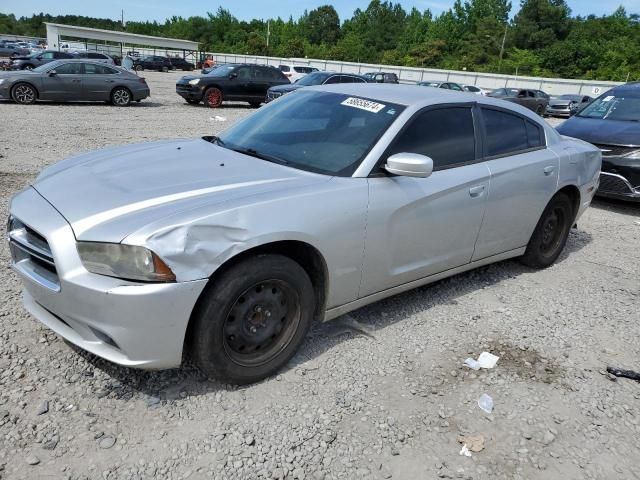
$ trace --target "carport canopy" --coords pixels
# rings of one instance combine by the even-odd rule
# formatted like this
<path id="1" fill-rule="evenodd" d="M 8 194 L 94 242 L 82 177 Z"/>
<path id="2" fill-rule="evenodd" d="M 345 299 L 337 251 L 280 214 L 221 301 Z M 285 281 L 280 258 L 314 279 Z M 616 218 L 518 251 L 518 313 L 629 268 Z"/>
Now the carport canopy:
<path id="1" fill-rule="evenodd" d="M 194 52 L 198 50 L 198 43 L 192 41 L 136 34 L 124 32 L 91 28 L 85 27 L 51 23 L 45 22 L 47 33 L 47 40 L 49 49 L 56 50 L 60 50 L 60 37 L 67 37 L 106 41 L 124 44 L 167 49 L 189 51 Z"/>

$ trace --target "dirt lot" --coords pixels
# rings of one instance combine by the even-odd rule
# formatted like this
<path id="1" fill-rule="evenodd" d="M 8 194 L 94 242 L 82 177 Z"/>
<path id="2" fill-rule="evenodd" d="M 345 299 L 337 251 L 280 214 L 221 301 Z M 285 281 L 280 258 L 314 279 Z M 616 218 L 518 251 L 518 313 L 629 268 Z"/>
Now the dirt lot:
<path id="1" fill-rule="evenodd" d="M 372 305 L 313 330 L 302 350 L 279 376 L 246 388 L 233 388 L 204 379 L 192 366 L 158 373 L 122 369 L 70 347 L 22 311 L 19 282 L 8 266 L 8 248 L 1 244 L 0 357 L 0 479 L 167 479 L 242 478 L 307 479 L 368 478 L 421 479 L 444 478 L 487 479 L 640 479 L 640 383 L 622 379 L 614 381 L 605 374 L 606 365 L 640 369 L 640 207 L 597 200 L 571 235 L 566 249 L 556 265 L 544 271 L 532 271 L 513 261 L 492 265 Z M 212 110 L 186 105 L 172 90 L 179 73 L 146 73 L 153 97 L 125 110 L 101 104 L 43 104 L 26 107 L 0 103 L 0 211 L 6 216 L 9 196 L 29 183 L 41 168 L 74 153 L 113 144 L 216 133 L 251 110 L 243 105 Z M 462 366 L 464 359 L 488 350 L 502 357 L 494 369 L 475 372 Z M 470 457 L 460 455 L 459 436 L 482 436 L 484 441 Z M 493 398 L 496 408 L 488 415 L 478 408 L 477 399 L 485 392 Z"/>

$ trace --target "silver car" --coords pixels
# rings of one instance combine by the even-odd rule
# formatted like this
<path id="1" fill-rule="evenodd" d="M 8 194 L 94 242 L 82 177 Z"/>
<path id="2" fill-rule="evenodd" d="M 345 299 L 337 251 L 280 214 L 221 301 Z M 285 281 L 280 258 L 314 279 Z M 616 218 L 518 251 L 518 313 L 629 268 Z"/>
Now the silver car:
<path id="1" fill-rule="evenodd" d="M 39 100 L 62 101 L 107 101 L 117 106 L 127 106 L 133 101 L 140 101 L 150 95 L 150 90 L 144 78 L 138 76 L 133 72 L 117 66 L 95 61 L 70 59 L 54 61 L 31 70 L 0 72 L 0 99 L 9 99 L 21 104 L 31 104 Z"/>
<path id="2" fill-rule="evenodd" d="M 516 257 L 535 269 L 550 266 L 563 250 L 569 231 L 589 205 L 598 186 L 601 152 L 586 142 L 563 137 L 528 109 L 501 100 L 414 86 L 337 84 L 303 89 L 278 99 L 250 115 L 220 135 L 115 147 L 72 157 L 45 169 L 31 185 L 11 201 L 8 233 L 14 268 L 24 282 L 24 304 L 34 317 L 71 342 L 114 363 L 134 367 L 161 369 L 179 366 L 185 352 L 190 354 L 207 374 L 235 383 L 253 382 L 274 373 L 291 358 L 314 321 L 326 321 L 382 298 L 490 263 Z"/>

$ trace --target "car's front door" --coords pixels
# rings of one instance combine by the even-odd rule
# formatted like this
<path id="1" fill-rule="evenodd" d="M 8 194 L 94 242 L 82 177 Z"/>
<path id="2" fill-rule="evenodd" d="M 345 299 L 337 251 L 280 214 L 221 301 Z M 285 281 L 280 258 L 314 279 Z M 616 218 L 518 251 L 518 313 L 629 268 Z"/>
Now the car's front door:
<path id="1" fill-rule="evenodd" d="M 40 98 L 44 100 L 65 101 L 82 100 L 83 87 L 82 82 L 81 67 L 81 63 L 75 62 L 57 64 L 41 77 L 41 86 Z"/>
<path id="2" fill-rule="evenodd" d="M 487 209 L 474 254 L 473 261 L 520 248 L 525 247 L 545 207 L 557 188 L 559 164 L 556 154 L 547 148 L 544 130 L 536 122 L 510 111 L 503 110 L 498 107 L 481 107 L 481 123 L 485 133 L 484 152 L 486 163 L 491 173 L 491 188 L 488 196 Z"/>
<path id="3" fill-rule="evenodd" d="M 369 181 L 369 206 L 362 281 L 360 295 L 362 297 L 469 263 L 473 255 L 475 244 L 482 221 L 490 182 L 490 175 L 486 164 L 478 161 L 480 148 L 476 139 L 472 105 L 462 106 L 446 106 L 429 109 L 417 114 L 404 131 L 396 139 L 385 156 L 401 152 L 418 153 L 431 157 L 434 163 L 434 172 L 426 179 L 372 172 Z"/>
<path id="4" fill-rule="evenodd" d="M 253 69 L 249 66 L 240 66 L 233 71 L 228 82 L 228 86 L 225 90 L 224 94 L 227 99 L 233 99 L 244 100 L 248 98 L 253 98 L 250 89 L 250 84 L 253 78 Z"/>

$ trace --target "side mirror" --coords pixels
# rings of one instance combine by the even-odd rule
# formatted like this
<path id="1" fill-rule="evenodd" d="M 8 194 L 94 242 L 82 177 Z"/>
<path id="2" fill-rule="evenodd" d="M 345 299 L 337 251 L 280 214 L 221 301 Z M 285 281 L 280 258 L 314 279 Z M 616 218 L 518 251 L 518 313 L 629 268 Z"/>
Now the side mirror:
<path id="1" fill-rule="evenodd" d="M 395 175 L 404 176 L 425 178 L 431 175 L 433 171 L 433 160 L 429 157 L 423 155 L 412 153 L 398 153 L 389 157 L 384 168 L 388 172 Z"/>
<path id="2" fill-rule="evenodd" d="M 55 70 L 51 70 L 48 72 L 48 76 L 53 77 L 51 76 L 56 76 L 57 74 L 56 70 L 54 69 Z"/>
<path id="3" fill-rule="evenodd" d="M 229 79 L 233 79 L 238 77 L 238 74 L 235 72 L 234 72 L 229 75 Z"/>

